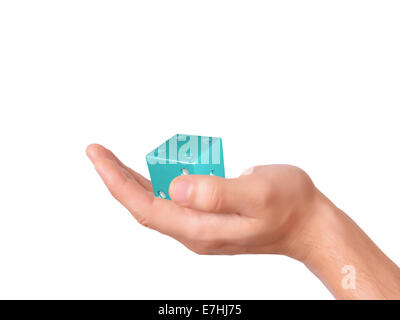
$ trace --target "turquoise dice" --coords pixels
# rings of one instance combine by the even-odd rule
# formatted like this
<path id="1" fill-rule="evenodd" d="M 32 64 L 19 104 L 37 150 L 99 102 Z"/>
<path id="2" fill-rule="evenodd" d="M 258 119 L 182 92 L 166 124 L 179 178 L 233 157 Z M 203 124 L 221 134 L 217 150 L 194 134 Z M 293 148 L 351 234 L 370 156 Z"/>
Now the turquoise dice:
<path id="1" fill-rule="evenodd" d="M 170 199 L 168 192 L 171 181 L 178 176 L 190 174 L 203 175 L 212 175 L 225 177 L 222 143 L 222 139 L 217 137 L 196 136 L 192 135 L 176 134 L 171 138 L 150 153 L 146 155 L 146 159 L 152 183 L 155 196 L 166 199 Z"/>

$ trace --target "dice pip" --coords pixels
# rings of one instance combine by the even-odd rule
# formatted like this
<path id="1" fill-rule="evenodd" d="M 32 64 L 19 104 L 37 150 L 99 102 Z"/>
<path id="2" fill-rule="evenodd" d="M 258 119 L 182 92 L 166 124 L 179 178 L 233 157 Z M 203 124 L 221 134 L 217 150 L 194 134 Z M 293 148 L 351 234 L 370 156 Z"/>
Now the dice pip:
<path id="1" fill-rule="evenodd" d="M 214 137 L 198 136 L 190 135 L 176 134 L 171 138 L 150 153 L 146 155 L 146 159 L 152 183 L 155 196 L 166 199 L 170 199 L 168 192 L 171 181 L 176 177 L 180 175 L 194 174 L 199 175 L 212 175 L 225 177 L 222 143 L 222 138 Z"/>

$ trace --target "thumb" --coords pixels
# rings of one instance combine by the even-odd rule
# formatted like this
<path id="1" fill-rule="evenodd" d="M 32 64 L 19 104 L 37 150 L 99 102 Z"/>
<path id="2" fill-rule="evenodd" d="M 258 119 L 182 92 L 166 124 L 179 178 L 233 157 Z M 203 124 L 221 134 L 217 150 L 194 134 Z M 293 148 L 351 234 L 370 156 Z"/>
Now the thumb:
<path id="1" fill-rule="evenodd" d="M 186 175 L 175 178 L 170 185 L 169 192 L 172 200 L 179 205 L 203 211 L 214 212 L 235 213 L 239 213 L 243 202 L 247 198 L 249 191 L 240 178 L 234 179 L 227 179 L 215 176 L 199 175 Z"/>

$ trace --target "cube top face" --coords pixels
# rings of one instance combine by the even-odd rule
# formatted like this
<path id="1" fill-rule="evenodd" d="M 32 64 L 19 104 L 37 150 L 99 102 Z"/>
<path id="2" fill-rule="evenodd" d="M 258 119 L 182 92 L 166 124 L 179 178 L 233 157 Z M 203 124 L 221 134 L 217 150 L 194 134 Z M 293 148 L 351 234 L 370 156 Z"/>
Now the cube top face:
<path id="1" fill-rule="evenodd" d="M 222 144 L 222 138 L 190 135 L 177 134 L 165 142 L 146 156 L 148 166 L 152 182 L 155 195 L 163 198 L 170 199 L 168 192 L 169 185 L 172 180 L 179 175 L 194 174 L 213 175 L 225 177 Z"/>

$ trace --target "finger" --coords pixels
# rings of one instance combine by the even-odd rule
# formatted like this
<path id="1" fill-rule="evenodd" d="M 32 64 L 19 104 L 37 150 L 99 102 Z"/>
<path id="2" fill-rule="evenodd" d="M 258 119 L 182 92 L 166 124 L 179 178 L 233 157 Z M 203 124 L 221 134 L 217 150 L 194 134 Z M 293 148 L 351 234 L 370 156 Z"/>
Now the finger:
<path id="1" fill-rule="evenodd" d="M 189 175 L 185 176 L 181 176 L 173 180 L 170 186 L 169 193 L 173 201 L 180 205 L 203 211 L 211 212 L 240 213 L 244 203 L 246 203 L 254 197 L 254 193 L 252 184 L 248 182 L 246 178 L 226 179 L 214 176 L 198 175 Z"/>
<path id="2" fill-rule="evenodd" d="M 102 158 L 106 158 L 114 161 L 120 166 L 126 170 L 148 191 L 153 192 L 152 183 L 147 179 L 141 175 L 125 165 L 117 158 L 113 152 L 100 145 L 96 144 L 92 144 L 87 147 L 86 152 L 90 160 L 94 163 L 97 159 Z"/>
<path id="3" fill-rule="evenodd" d="M 218 239 L 231 239 L 241 233 L 239 231 L 243 224 L 238 215 L 209 213 L 202 212 L 179 206 L 173 202 L 168 200 L 157 198 L 151 195 L 134 179 L 125 174 L 123 169 L 110 159 L 104 158 L 100 158 L 95 163 L 95 167 L 104 182 L 112 195 L 131 212 L 134 217 L 144 226 L 157 230 L 162 233 L 169 235 L 181 241 L 186 240 L 197 240 L 202 241 Z"/>
<path id="4" fill-rule="evenodd" d="M 139 222 L 143 221 L 145 219 L 144 215 L 148 211 L 152 204 L 154 197 L 127 172 L 114 161 L 107 158 L 98 158 L 94 163 L 95 168 L 110 192 L 113 196 L 115 198 L 126 207 Z"/>
<path id="5" fill-rule="evenodd" d="M 147 226 L 169 235 L 180 241 L 229 241 L 234 239 L 242 233 L 240 231 L 245 223 L 244 219 L 240 216 L 235 214 L 226 214 L 206 212 L 196 210 L 180 206 L 173 202 L 165 199 L 155 198 L 153 203 L 153 207 L 147 218 Z"/>

